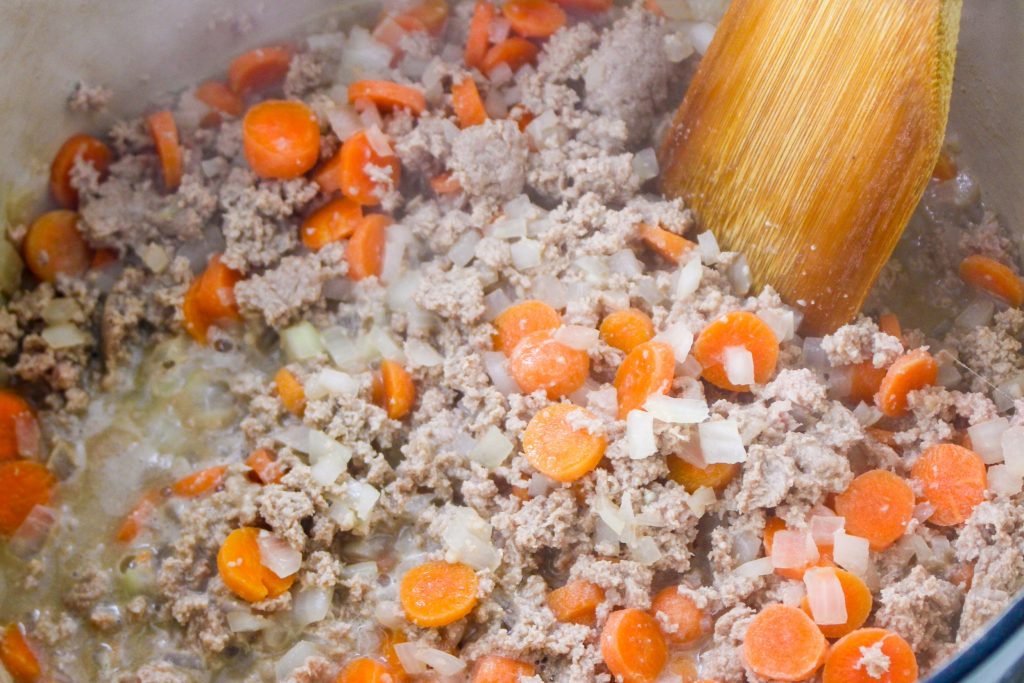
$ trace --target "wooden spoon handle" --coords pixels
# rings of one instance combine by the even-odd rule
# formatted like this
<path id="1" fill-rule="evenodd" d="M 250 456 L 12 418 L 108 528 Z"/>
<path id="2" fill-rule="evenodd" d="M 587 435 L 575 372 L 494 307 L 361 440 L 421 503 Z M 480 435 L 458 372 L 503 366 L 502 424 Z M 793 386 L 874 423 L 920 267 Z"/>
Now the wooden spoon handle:
<path id="1" fill-rule="evenodd" d="M 941 148 L 949 106 L 961 0 L 733 0 L 677 114 L 661 149 L 662 189 L 667 195 L 684 197 L 726 248 L 746 254 L 756 284 L 772 284 L 787 302 L 803 309 L 805 334 L 827 333 L 855 316 L 882 266 L 888 259 L 927 184 Z"/>

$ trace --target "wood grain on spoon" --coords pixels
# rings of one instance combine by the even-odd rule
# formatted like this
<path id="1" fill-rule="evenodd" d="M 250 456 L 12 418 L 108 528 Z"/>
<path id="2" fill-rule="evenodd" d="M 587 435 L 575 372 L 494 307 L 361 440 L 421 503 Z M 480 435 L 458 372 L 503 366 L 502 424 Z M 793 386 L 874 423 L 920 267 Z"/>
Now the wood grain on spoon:
<path id="1" fill-rule="evenodd" d="M 757 284 L 775 286 L 786 301 L 804 310 L 803 332 L 822 335 L 849 321 L 859 309 L 879 271 L 888 259 L 928 182 L 942 144 L 949 105 L 961 0 L 733 0 L 674 120 L 661 148 L 662 190 L 669 196 L 683 196 L 726 248 L 745 253 Z"/>

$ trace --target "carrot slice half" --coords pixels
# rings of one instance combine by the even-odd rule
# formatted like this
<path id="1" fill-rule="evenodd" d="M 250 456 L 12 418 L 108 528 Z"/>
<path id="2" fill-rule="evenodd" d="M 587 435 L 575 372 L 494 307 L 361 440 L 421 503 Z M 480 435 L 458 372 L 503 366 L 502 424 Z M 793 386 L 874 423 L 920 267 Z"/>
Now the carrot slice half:
<path id="1" fill-rule="evenodd" d="M 498 66 L 502 64 L 508 65 L 514 73 L 524 66 L 535 62 L 539 49 L 536 45 L 524 38 L 516 37 L 511 37 L 491 47 L 486 53 L 481 63 L 480 68 L 483 73 L 490 77 Z"/>
<path id="2" fill-rule="evenodd" d="M 306 399 L 304 388 L 302 384 L 291 371 L 283 367 L 275 373 L 274 383 L 278 396 L 286 410 L 298 417 L 303 417 Z"/>
<path id="3" fill-rule="evenodd" d="M 78 214 L 68 210 L 56 210 L 42 214 L 30 225 L 23 242 L 22 248 L 26 266 L 39 280 L 52 283 L 60 276 L 77 277 L 88 270 L 92 257 L 92 251 L 82 236 L 78 228 Z"/>
<path id="4" fill-rule="evenodd" d="M 671 347 L 663 342 L 649 341 L 636 346 L 629 353 L 616 372 L 614 383 L 617 392 L 618 410 L 618 417 L 623 420 L 630 411 L 641 408 L 650 395 L 666 393 L 670 387 L 675 373 L 675 358 Z"/>
<path id="5" fill-rule="evenodd" d="M 883 414 L 892 417 L 899 417 L 907 411 L 907 396 L 911 392 L 936 383 L 938 372 L 938 364 L 927 350 L 917 349 L 900 357 L 888 368 L 875 397 L 875 404 Z"/>
<path id="6" fill-rule="evenodd" d="M 415 115 L 422 114 L 426 109 L 426 99 L 423 92 L 414 87 L 384 80 L 360 80 L 350 84 L 348 88 L 348 98 L 350 103 L 355 103 L 361 100 L 368 100 L 382 110 L 407 109 Z"/>
<path id="7" fill-rule="evenodd" d="M 360 131 L 347 139 L 338 153 L 338 160 L 317 173 L 317 183 L 326 191 L 337 183 L 337 188 L 347 197 L 365 206 L 373 206 L 380 203 L 385 192 L 390 188 L 398 187 L 401 174 L 400 162 L 395 155 L 380 155 L 370 143 L 366 131 Z M 376 167 L 389 177 L 390 182 L 374 177 L 368 169 L 369 166 Z"/>
<path id="8" fill-rule="evenodd" d="M 496 15 L 496 10 L 493 4 L 484 0 L 477 0 L 468 30 L 466 47 L 464 54 L 464 61 L 468 67 L 482 69 L 489 45 L 490 28 Z"/>
<path id="9" fill-rule="evenodd" d="M 36 683 L 42 678 L 42 668 L 38 659 L 19 624 L 10 624 L 4 630 L 0 642 L 0 662 L 16 683 Z"/>
<path id="10" fill-rule="evenodd" d="M 708 465 L 704 468 L 700 468 L 673 454 L 669 454 L 666 461 L 671 479 L 682 486 L 689 493 L 694 493 L 698 488 L 705 487 L 711 488 L 720 493 L 728 485 L 740 470 L 740 465 L 736 463 L 718 463 Z"/>
<path id="11" fill-rule="evenodd" d="M 547 597 L 547 604 L 558 621 L 565 623 L 572 623 L 592 626 L 596 621 L 596 609 L 605 599 L 605 592 L 601 587 L 587 580 L 577 579 L 551 591 Z"/>
<path id="12" fill-rule="evenodd" d="M 517 683 L 523 677 L 534 676 L 535 668 L 532 664 L 511 658 L 495 655 L 486 655 L 478 660 L 475 664 L 471 683 Z"/>
<path id="13" fill-rule="evenodd" d="M 692 598 L 680 593 L 677 586 L 672 585 L 665 588 L 655 595 L 652 601 L 650 612 L 657 618 L 659 614 L 675 629 L 671 632 L 666 632 L 665 637 L 672 642 L 679 645 L 683 645 L 695 642 L 707 632 L 710 625 L 708 617 L 695 603 Z"/>
<path id="14" fill-rule="evenodd" d="M 385 250 L 387 229 L 391 222 L 390 217 L 382 214 L 371 214 L 364 217 L 358 224 L 349 241 L 346 256 L 348 264 L 348 278 L 357 281 L 373 276 L 377 277 L 381 275 Z"/>
<path id="15" fill-rule="evenodd" d="M 959 265 L 959 273 L 962 280 L 969 285 L 982 290 L 1008 303 L 1014 307 L 1020 307 L 1024 302 L 1024 280 L 1007 266 L 991 258 L 981 255 L 973 255 L 965 258 Z"/>
<path id="16" fill-rule="evenodd" d="M 223 482 L 226 472 L 227 466 L 215 466 L 197 471 L 175 482 L 171 487 L 173 494 L 180 497 L 192 498 L 197 497 L 215 489 Z"/>
<path id="17" fill-rule="evenodd" d="M 239 597 L 249 602 L 257 602 L 279 596 L 289 589 L 294 582 L 295 575 L 281 578 L 262 564 L 260 548 L 257 538 L 261 530 L 253 527 L 243 527 L 233 531 L 226 537 L 217 554 L 218 573 L 227 587 Z"/>
<path id="18" fill-rule="evenodd" d="M 452 85 L 452 105 L 461 128 L 466 128 L 482 124 L 488 119 L 486 109 L 476 84 L 471 78 L 465 78 Z"/>
<path id="19" fill-rule="evenodd" d="M 363 210 L 361 205 L 346 197 L 340 197 L 332 200 L 307 217 L 301 226 L 300 235 L 303 244 L 312 251 L 318 251 L 328 244 L 344 240 L 352 235 L 363 216 Z"/>
<path id="20" fill-rule="evenodd" d="M 853 574 L 839 568 L 830 568 L 835 574 L 843 591 L 847 614 L 847 620 L 844 624 L 826 625 L 818 625 L 824 637 L 831 639 L 838 639 L 859 628 L 866 622 L 872 608 L 873 602 L 872 594 L 863 580 Z M 809 599 L 805 596 L 801 602 L 801 607 L 808 615 L 813 617 L 811 612 Z"/>
<path id="21" fill-rule="evenodd" d="M 73 209 L 77 208 L 79 200 L 78 191 L 72 186 L 71 177 L 72 170 L 78 160 L 92 165 L 102 179 L 108 171 L 112 156 L 109 147 L 97 138 L 84 134 L 70 136 L 61 146 L 51 164 L 49 187 L 52 197 L 62 208 Z"/>
<path id="22" fill-rule="evenodd" d="M 503 14 L 511 26 L 512 30 L 522 36 L 529 38 L 545 38 L 550 36 L 566 24 L 567 18 L 565 11 L 557 4 L 549 0 L 507 0 L 502 7 Z"/>
<path id="23" fill-rule="evenodd" d="M 169 191 L 174 191 L 179 187 L 183 173 L 183 153 L 180 143 L 177 126 L 171 112 L 164 110 L 149 115 L 146 119 L 149 131 L 155 145 L 159 159 L 165 188 Z"/>

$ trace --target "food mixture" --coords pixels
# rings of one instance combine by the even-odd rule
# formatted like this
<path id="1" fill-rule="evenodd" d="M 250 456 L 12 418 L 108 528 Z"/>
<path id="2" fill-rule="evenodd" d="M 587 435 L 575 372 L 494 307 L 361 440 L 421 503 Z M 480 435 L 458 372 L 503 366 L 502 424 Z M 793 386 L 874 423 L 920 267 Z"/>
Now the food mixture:
<path id="1" fill-rule="evenodd" d="M 1024 355 L 1024 292 L 1011 243 L 948 145 L 918 213 L 862 317 L 824 338 L 799 337 L 800 315 L 768 287 L 755 292 L 743 255 L 724 251 L 681 202 L 657 194 L 657 143 L 721 17 L 721 2 L 666 0 L 613 8 L 610 0 L 508 0 L 502 4 L 425 0 L 396 4 L 362 28 L 323 26 L 315 34 L 240 55 L 225 72 L 95 136 L 72 136 L 52 161 L 49 210 L 15 218 L 0 248 L 0 357 L 0 662 L 0 681 L 367 683 L 371 681 L 575 682 L 913 681 L 940 666 L 1006 606 L 1024 582 Z M 86 130 L 105 107 L 106 90 L 82 84 L 70 101 Z"/>

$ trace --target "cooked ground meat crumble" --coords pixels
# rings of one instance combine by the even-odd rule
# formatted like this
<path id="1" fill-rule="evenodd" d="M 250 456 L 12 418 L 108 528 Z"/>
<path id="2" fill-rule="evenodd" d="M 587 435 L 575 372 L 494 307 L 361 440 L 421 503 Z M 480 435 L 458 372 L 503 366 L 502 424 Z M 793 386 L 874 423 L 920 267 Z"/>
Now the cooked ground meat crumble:
<path id="1" fill-rule="evenodd" d="M 176 191 L 164 190 L 160 155 L 143 119 L 120 120 L 107 134 L 115 158 L 105 174 L 80 157 L 70 173 L 79 201 L 77 226 L 90 248 L 111 258 L 78 276 L 30 284 L 12 293 L 0 311 L 2 378 L 33 401 L 40 433 L 17 432 L 17 455 L 44 462 L 57 479 L 56 494 L 0 545 L 0 621 L 18 624 L 50 679 L 161 683 L 200 681 L 331 682 L 354 657 L 375 657 L 422 680 L 467 680 L 483 659 L 494 654 L 524 663 L 521 681 L 612 681 L 600 634 L 615 611 L 651 609 L 653 596 L 672 586 L 707 618 L 699 637 L 681 644 L 667 612 L 653 615 L 671 644 L 661 680 L 764 681 L 743 650 L 747 629 L 768 605 L 800 606 L 811 584 L 777 561 L 768 533 L 799 533 L 869 588 L 874 602 L 863 626 L 888 629 L 910 644 L 923 675 L 945 662 L 1024 587 L 1024 501 L 1018 431 L 1024 391 L 1024 314 L 1004 302 L 966 288 L 955 272 L 964 257 L 977 254 L 1015 265 L 1012 243 L 961 173 L 930 185 L 920 212 L 860 318 L 823 339 L 798 337 L 800 315 L 768 287 L 753 292 L 742 255 L 721 251 L 682 202 L 657 195 L 655 148 L 720 8 L 694 1 L 689 21 L 668 20 L 639 3 L 592 15 L 570 13 L 567 25 L 540 42 L 535 64 L 482 70 L 465 66 L 463 48 L 476 3 L 457 2 L 440 32 L 386 29 L 390 14 L 374 30 L 328 28 L 299 42 L 281 82 L 259 96 L 301 100 L 316 114 L 324 161 L 364 126 L 400 161 L 400 182 L 386 166 L 367 164 L 381 210 L 391 216 L 379 272 L 356 281 L 346 239 L 310 250 L 299 225 L 329 200 L 313 173 L 290 179 L 262 179 L 246 160 L 241 119 L 221 112 L 212 126 L 194 88 L 180 94 L 172 111 L 183 149 L 183 174 Z M 495 342 L 498 314 L 525 300 L 539 300 L 558 312 L 554 341 L 587 356 L 586 380 L 569 392 L 524 391 Z M 912 485 L 916 506 L 896 541 L 860 557 L 819 540 L 814 525 L 833 519 L 856 477 L 874 469 L 894 473 Z M 628 354 L 596 331 L 609 313 L 633 307 L 650 317 L 655 337 L 676 354 L 668 394 L 704 414 L 680 418 L 676 402 L 621 414 L 616 377 Z M 709 382 L 691 344 L 711 323 L 739 310 L 757 316 L 778 341 L 777 370 L 738 393 Z M 935 445 L 968 444 L 989 466 L 986 491 L 960 524 L 940 524 L 913 465 Z M 414 624 L 398 588 L 409 571 L 433 560 L 470 566 L 478 581 L 472 611 L 440 627 Z M 606 443 L 599 465 L 565 483 L 545 475 L 525 456 L 525 433 L 539 412 L 569 402 L 568 427 Z M 217 557 L 241 528 L 261 529 L 259 552 L 295 564 L 285 590 L 244 599 Z M 929 349 L 938 366 L 937 380 L 908 393 L 906 410 L 892 415 L 856 392 L 865 367 L 884 371 L 915 349 Z M 204 346 L 187 334 L 187 298 L 215 255 L 239 279 L 232 289 L 240 320 L 208 329 Z M 425 112 L 348 105 L 346 87 L 361 78 L 411 85 L 424 94 Z M 596 587 L 601 595 L 589 620 L 562 619 L 549 596 L 573 581 Z M 400 364 L 415 386 L 415 401 L 405 415 L 381 401 L 382 361 Z M 469 78 L 480 92 L 488 120 L 462 128 L 450 90 Z M 107 89 L 79 84 L 68 103 L 74 111 L 100 111 L 111 96 Z M 674 259 L 642 236 L 641 225 L 698 243 Z M 903 316 L 899 296 L 918 291 L 924 274 L 934 318 Z M 862 649 L 861 668 L 876 680 L 893 665 L 881 641 Z M 730 468 L 720 483 L 691 485 L 679 466 Z M 214 485 L 189 494 L 183 477 L 217 467 Z M 282 367 L 301 390 L 305 405 L 291 411 L 279 374 Z M 491 26 L 490 40 L 500 43 L 510 26 L 502 19 Z M 901 313 L 902 331 L 881 322 L 891 308 Z M 19 249 L 29 228 L 20 225 L 9 234 Z"/>

